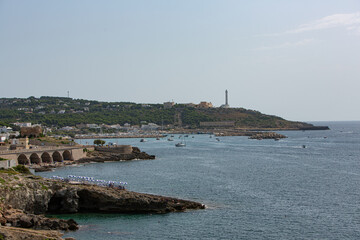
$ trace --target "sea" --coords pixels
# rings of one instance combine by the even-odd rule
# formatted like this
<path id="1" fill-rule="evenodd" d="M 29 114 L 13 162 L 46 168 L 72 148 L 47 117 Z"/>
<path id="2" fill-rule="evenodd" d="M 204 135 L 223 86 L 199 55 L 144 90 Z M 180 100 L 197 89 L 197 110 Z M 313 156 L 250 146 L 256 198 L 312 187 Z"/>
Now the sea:
<path id="1" fill-rule="evenodd" d="M 156 160 L 142 160 L 100 163 L 72 166 L 57 169 L 53 172 L 37 173 L 43 177 L 75 175 L 93 177 L 97 179 L 127 182 L 127 189 L 133 191 L 175 197 L 200 202 L 206 205 L 206 209 L 164 214 L 88 214 L 56 215 L 65 219 L 73 218 L 81 225 L 78 231 L 65 233 L 64 237 L 73 237 L 79 240 L 84 239 L 253 239 L 360 239 L 360 122 L 316 122 L 312 124 L 329 126 L 331 130 L 317 131 L 280 131 L 289 138 L 278 140 L 251 140 L 244 136 L 219 137 L 219 141 L 207 134 L 194 134 L 185 138 L 186 147 L 175 147 L 175 143 L 180 142 L 179 135 L 175 135 L 173 141 L 150 139 L 146 142 L 140 142 L 140 139 L 103 139 L 108 142 L 133 145 L 150 154 L 156 155 Z"/>

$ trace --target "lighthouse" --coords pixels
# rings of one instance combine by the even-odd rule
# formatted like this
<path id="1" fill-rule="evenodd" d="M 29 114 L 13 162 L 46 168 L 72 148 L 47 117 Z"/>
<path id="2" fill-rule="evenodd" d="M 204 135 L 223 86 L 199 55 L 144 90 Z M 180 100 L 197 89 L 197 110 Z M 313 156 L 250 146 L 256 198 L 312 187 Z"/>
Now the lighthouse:
<path id="1" fill-rule="evenodd" d="M 226 90 L 225 93 L 225 105 L 228 106 L 228 90 Z"/>
<path id="2" fill-rule="evenodd" d="M 225 90 L 225 104 L 224 104 L 219 107 L 224 108 L 229 108 L 230 107 L 228 103 L 228 90 Z"/>

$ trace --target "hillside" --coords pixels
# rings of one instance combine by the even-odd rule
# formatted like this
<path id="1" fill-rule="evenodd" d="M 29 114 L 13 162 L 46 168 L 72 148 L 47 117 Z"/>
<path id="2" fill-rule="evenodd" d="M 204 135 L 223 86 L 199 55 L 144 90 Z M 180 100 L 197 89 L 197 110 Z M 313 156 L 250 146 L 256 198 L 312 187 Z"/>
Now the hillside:
<path id="1" fill-rule="evenodd" d="M 230 108 L 226 109 L 218 108 L 198 108 L 192 107 L 182 104 L 176 104 L 171 108 L 166 109 L 162 104 L 139 104 L 128 102 L 103 102 L 81 99 L 77 99 L 58 97 L 31 97 L 27 98 L 0 98 L 0 125 L 4 125 L 16 122 L 28 122 L 37 123 L 48 126 L 74 126 L 81 123 L 110 124 L 118 124 L 122 125 L 126 123 L 133 125 L 138 125 L 143 121 L 154 123 L 161 125 L 171 125 L 192 128 L 198 128 L 201 122 L 228 121 L 234 121 L 237 128 L 257 128 L 296 129 L 311 128 L 312 124 L 288 121 L 276 116 L 266 115 L 257 111 L 240 108 Z"/>

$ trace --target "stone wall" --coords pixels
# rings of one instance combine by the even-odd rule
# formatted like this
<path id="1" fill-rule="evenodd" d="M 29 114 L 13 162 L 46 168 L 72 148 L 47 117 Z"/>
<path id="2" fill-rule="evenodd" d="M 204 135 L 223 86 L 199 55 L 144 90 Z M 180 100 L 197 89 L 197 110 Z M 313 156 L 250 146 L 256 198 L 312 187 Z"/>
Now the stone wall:
<path id="1" fill-rule="evenodd" d="M 3 160 L 1 161 L 0 162 L 0 168 L 5 168 L 5 169 L 9 168 L 14 167 L 17 165 L 17 160 Z"/>
<path id="2" fill-rule="evenodd" d="M 20 134 L 21 136 L 26 137 L 24 136 L 31 137 L 38 137 L 42 132 L 42 128 L 40 126 L 36 126 L 34 127 L 21 127 Z"/>
<path id="3" fill-rule="evenodd" d="M 133 151 L 133 149 L 131 145 L 119 145 L 115 147 L 95 147 L 95 150 L 101 152 L 109 152 L 123 154 L 131 154 Z"/>

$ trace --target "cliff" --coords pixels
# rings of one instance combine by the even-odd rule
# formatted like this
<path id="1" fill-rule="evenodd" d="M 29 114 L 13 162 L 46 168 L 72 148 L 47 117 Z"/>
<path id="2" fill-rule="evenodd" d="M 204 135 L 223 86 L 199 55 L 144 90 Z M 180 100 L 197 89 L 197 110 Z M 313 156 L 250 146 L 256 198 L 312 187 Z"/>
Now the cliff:
<path id="1" fill-rule="evenodd" d="M 73 220 L 64 220 L 45 217 L 43 214 L 82 213 L 163 213 L 184 211 L 188 209 L 202 209 L 206 207 L 200 203 L 173 198 L 155 195 L 139 193 L 113 188 L 87 184 L 74 183 L 45 179 L 33 175 L 21 174 L 11 170 L 0 170 L 0 197 L 1 201 L 0 216 L 0 223 L 9 227 L 14 227 L 51 230 L 75 230 L 78 228 L 77 223 Z M 10 236 L 12 233 L 6 233 Z"/>

